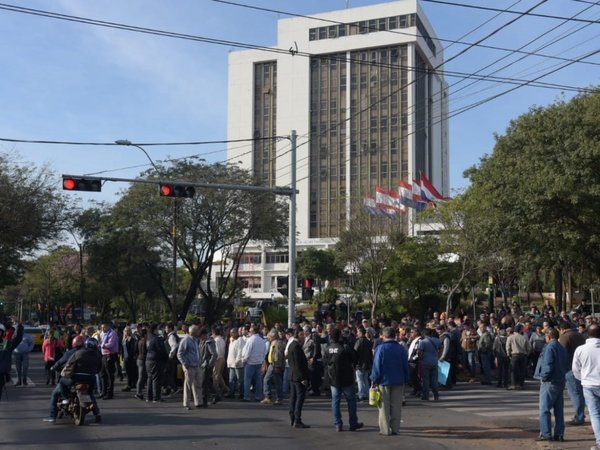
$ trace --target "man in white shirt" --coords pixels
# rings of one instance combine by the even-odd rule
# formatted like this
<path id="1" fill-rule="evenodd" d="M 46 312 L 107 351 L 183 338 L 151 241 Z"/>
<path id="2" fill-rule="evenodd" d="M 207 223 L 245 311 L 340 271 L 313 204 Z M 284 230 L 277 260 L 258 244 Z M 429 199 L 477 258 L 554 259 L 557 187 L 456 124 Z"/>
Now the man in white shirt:
<path id="1" fill-rule="evenodd" d="M 229 393 L 228 398 L 233 398 L 239 385 L 239 398 L 243 398 L 243 374 L 244 370 L 243 368 L 242 353 L 245 343 L 244 338 L 239 336 L 238 328 L 234 328 L 230 330 L 230 340 L 227 358 L 227 365 L 229 372 Z"/>
<path id="2" fill-rule="evenodd" d="M 263 391 L 261 369 L 262 364 L 265 359 L 266 351 L 265 341 L 260 335 L 256 326 L 252 325 L 250 328 L 250 335 L 242 351 L 242 360 L 244 364 L 244 401 L 250 402 L 250 389 L 253 384 L 255 388 L 255 400 L 260 401 L 263 397 Z"/>
<path id="3" fill-rule="evenodd" d="M 580 380 L 584 391 L 585 402 L 588 408 L 595 437 L 596 443 L 590 450 L 600 450 L 600 326 L 593 324 L 588 327 L 588 338 L 585 344 L 576 348 L 573 358 L 572 366 L 572 370 L 575 377 Z"/>
<path id="4" fill-rule="evenodd" d="M 216 348 L 217 356 L 213 370 L 213 387 L 215 390 L 215 398 L 213 403 L 220 401 L 222 395 L 226 395 L 229 390 L 223 378 L 226 361 L 225 362 L 226 343 L 222 335 L 221 328 L 218 326 L 212 326 L 212 335 Z"/>

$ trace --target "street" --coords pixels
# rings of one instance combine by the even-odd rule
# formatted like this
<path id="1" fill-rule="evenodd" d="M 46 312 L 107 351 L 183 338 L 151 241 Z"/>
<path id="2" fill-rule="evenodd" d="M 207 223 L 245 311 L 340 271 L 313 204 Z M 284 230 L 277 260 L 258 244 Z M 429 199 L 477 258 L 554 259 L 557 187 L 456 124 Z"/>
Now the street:
<path id="1" fill-rule="evenodd" d="M 99 400 L 103 423 L 93 424 L 93 416 L 86 417 L 86 426 L 76 427 L 69 418 L 59 419 L 55 425 L 42 422 L 42 418 L 47 416 L 51 387 L 45 385 L 41 353 L 31 353 L 30 386 L 17 388 L 10 382 L 0 404 L 0 447 L 8 449 L 156 449 L 168 446 L 175 448 L 265 449 L 284 446 L 288 449 L 330 448 L 340 446 L 346 449 L 371 449 L 391 447 L 426 450 L 487 448 L 492 449 L 588 449 L 593 441 L 591 426 L 567 427 L 564 443 L 540 445 L 534 441 L 537 434 L 537 383 L 528 380 L 526 391 L 509 391 L 493 387 L 462 383 L 450 391 L 442 391 L 440 402 L 425 402 L 408 396 L 400 436 L 383 437 L 378 434 L 377 408 L 359 404 L 359 420 L 365 423 L 365 428 L 356 432 L 347 431 L 336 433 L 327 397 L 308 398 L 304 408 L 303 420 L 312 427 L 304 431 L 290 428 L 286 402 L 283 406 L 271 406 L 227 400 L 206 409 L 185 410 L 182 406 L 182 393 L 177 394 L 162 404 L 145 403 L 134 398 L 133 393 L 121 392 L 122 383 L 118 382 L 114 400 Z M 565 392 L 565 417 L 568 422 L 573 412 Z"/>

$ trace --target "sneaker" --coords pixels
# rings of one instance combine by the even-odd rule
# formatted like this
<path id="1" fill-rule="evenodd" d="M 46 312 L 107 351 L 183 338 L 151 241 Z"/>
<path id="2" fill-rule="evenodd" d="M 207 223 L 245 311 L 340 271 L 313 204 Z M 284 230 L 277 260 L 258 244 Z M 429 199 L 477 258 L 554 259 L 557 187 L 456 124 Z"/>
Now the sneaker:
<path id="1" fill-rule="evenodd" d="M 545 441 L 552 441 L 552 437 L 548 436 L 538 436 L 536 439 L 536 441 L 540 442 Z"/>
<path id="2" fill-rule="evenodd" d="M 277 399 L 274 403 L 273 401 L 273 405 L 274 405 L 278 406 L 282 404 L 282 402 L 278 400 Z"/>
<path id="3" fill-rule="evenodd" d="M 56 422 L 56 419 L 57 418 L 49 416 L 51 417 L 47 417 L 43 419 L 43 422 L 54 423 Z"/>
<path id="4" fill-rule="evenodd" d="M 273 404 L 272 400 L 268 398 L 264 398 L 266 399 L 263 399 L 260 403 L 264 405 L 269 405 Z"/>
<path id="5" fill-rule="evenodd" d="M 364 424 L 362 422 L 358 422 L 358 423 L 352 426 L 349 427 L 350 431 L 355 431 L 360 429 L 363 428 Z"/>
<path id="6" fill-rule="evenodd" d="M 585 421 L 578 421 L 574 419 L 568 422 L 568 424 L 572 426 L 580 426 L 585 424 Z"/>
<path id="7" fill-rule="evenodd" d="M 302 422 L 295 422 L 294 427 L 295 428 L 305 429 L 310 428 L 310 426 L 305 424 Z"/>

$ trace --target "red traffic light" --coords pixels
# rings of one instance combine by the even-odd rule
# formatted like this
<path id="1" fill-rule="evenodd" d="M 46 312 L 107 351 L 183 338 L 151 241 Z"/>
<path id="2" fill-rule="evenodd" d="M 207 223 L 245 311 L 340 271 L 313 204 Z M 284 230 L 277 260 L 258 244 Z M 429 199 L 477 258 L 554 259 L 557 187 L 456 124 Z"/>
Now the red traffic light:
<path id="1" fill-rule="evenodd" d="M 102 181 L 100 178 L 91 178 L 77 177 L 63 176 L 63 190 L 76 191 L 84 191 L 99 192 L 101 191 Z"/>
<path id="2" fill-rule="evenodd" d="M 70 178 L 67 178 L 63 179 L 63 189 L 68 190 L 74 190 L 77 185 L 74 179 Z"/>
<path id="3" fill-rule="evenodd" d="M 195 189 L 193 185 L 181 184 L 160 184 L 160 189 L 159 191 L 161 196 L 170 197 L 177 197 L 190 198 L 194 197 L 195 193 Z"/>

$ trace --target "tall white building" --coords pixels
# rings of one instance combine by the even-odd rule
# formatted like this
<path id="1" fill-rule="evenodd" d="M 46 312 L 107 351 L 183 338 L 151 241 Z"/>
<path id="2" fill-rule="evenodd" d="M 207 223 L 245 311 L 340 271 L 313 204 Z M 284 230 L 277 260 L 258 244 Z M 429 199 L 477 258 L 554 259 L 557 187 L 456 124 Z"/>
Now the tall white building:
<path id="1" fill-rule="evenodd" d="M 402 0 L 370 6 L 334 11 L 317 15 L 279 20 L 276 49 L 289 51 L 250 50 L 233 52 L 229 54 L 228 140 L 257 138 L 251 149 L 231 143 L 227 157 L 248 168 L 267 185 L 285 186 L 290 184 L 290 143 L 286 140 L 271 140 L 263 138 L 289 135 L 292 129 L 298 133 L 297 168 L 297 214 L 298 246 L 315 245 L 321 248 L 329 246 L 345 227 L 353 209 L 361 207 L 364 195 L 374 195 L 376 186 L 397 190 L 400 179 L 410 183 L 423 172 L 444 195 L 449 194 L 447 87 L 442 74 L 443 50 L 417 0 Z M 252 272 L 260 266 L 260 283 L 255 275 L 249 285 L 262 292 L 276 291 L 271 281 L 288 270 L 285 262 L 270 269 L 266 262 L 269 257 L 268 249 L 256 250 Z M 407 232 L 411 231 L 409 213 L 403 222 Z"/>

